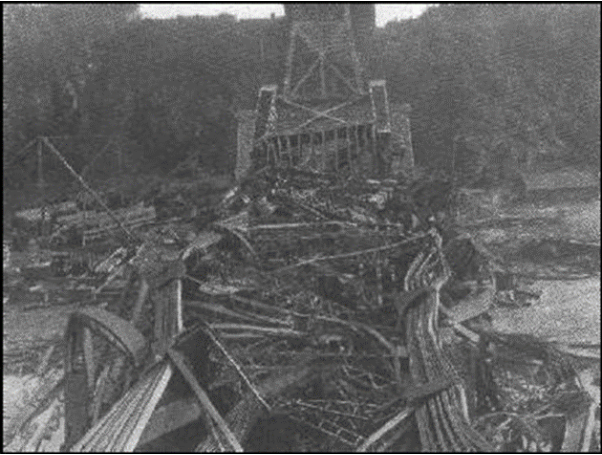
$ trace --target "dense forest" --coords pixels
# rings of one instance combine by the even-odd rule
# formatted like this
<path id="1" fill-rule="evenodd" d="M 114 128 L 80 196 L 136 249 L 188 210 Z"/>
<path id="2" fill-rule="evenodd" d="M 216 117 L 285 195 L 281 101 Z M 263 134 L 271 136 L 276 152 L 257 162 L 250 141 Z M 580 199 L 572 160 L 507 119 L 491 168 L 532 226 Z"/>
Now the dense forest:
<path id="1" fill-rule="evenodd" d="M 4 7 L 4 58 L 3 137 L 5 166 L 36 135 L 80 137 L 77 148 L 87 161 L 93 152 L 85 152 L 87 138 L 112 135 L 125 152 L 128 168 L 133 172 L 163 174 L 193 156 L 205 170 L 217 173 L 233 172 L 236 142 L 236 112 L 242 108 L 253 108 L 260 84 L 281 82 L 287 43 L 286 18 L 238 21 L 232 16 L 177 18 L 169 20 L 140 19 L 135 4 L 93 4 L 36 6 L 11 4 Z M 412 137 L 418 163 L 449 168 L 453 144 L 459 137 L 472 138 L 486 148 L 498 140 L 547 150 L 566 161 L 598 168 L 600 157 L 600 6 L 596 4 L 445 4 L 431 8 L 416 19 L 392 22 L 377 30 L 365 58 L 369 78 L 386 78 L 391 100 L 412 104 Z"/>
<path id="2" fill-rule="evenodd" d="M 386 76 L 393 99 L 403 99 L 414 107 L 413 136 L 418 159 L 426 154 L 430 163 L 448 163 L 453 140 L 458 135 L 475 137 L 487 147 L 498 141 L 514 142 L 519 148 L 540 147 L 576 163 L 599 163 L 600 151 L 600 6 L 572 4 L 451 4 L 429 9 L 418 19 L 388 24 L 377 36 L 371 66 Z"/>

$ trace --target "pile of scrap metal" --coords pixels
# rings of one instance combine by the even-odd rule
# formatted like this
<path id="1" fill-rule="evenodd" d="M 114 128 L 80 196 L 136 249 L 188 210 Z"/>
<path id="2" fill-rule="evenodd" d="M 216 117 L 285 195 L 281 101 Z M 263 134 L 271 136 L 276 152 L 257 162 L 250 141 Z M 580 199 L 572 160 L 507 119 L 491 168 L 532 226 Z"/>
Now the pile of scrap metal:
<path id="1" fill-rule="evenodd" d="M 75 201 L 67 201 L 65 202 L 16 212 L 14 222 L 16 228 L 23 234 L 36 237 L 42 234 L 50 239 L 55 245 L 69 241 L 75 237 L 81 240 L 83 245 L 91 241 L 114 234 L 118 228 L 115 218 L 123 225 L 131 230 L 151 223 L 156 219 L 155 207 L 145 207 L 143 203 L 130 207 L 114 210 L 110 215 L 103 211 L 80 209 Z"/>
<path id="2" fill-rule="evenodd" d="M 411 451 L 578 450 L 590 445 L 593 419 L 588 395 L 580 388 L 570 362 L 547 344 L 497 334 L 488 329 L 487 314 L 496 292 L 491 261 L 467 236 L 457 234 L 436 216 L 423 216 L 412 197 L 412 187 L 396 181 L 365 181 L 352 179 L 343 183 L 291 171 L 275 174 L 258 173 L 228 195 L 219 209 L 222 217 L 185 246 L 168 245 L 158 236 L 147 240 L 113 266 L 111 274 L 127 269 L 129 277 L 121 297 L 103 308 L 87 308 L 73 313 L 67 327 L 64 382 L 65 424 L 64 449 L 78 452 L 167 451 Z M 409 214 L 393 216 L 386 206 L 404 194 Z"/>

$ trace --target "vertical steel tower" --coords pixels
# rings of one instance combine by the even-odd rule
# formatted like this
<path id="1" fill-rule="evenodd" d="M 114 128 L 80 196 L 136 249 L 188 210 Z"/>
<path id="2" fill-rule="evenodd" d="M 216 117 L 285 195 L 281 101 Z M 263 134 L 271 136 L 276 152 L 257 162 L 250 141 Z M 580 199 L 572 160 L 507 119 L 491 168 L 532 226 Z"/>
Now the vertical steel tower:
<path id="1" fill-rule="evenodd" d="M 269 165 L 279 167 L 291 166 L 323 173 L 335 172 L 339 174 L 354 173 L 374 177 L 385 177 L 413 168 L 413 155 L 409 123 L 410 106 L 389 104 L 385 80 L 366 80 L 362 63 L 367 54 L 375 20 L 374 5 L 365 3 L 285 3 L 285 11 L 290 33 L 282 86 L 265 85 L 260 90 L 255 112 L 240 112 L 239 123 L 237 177 L 241 177 L 253 170 Z"/>

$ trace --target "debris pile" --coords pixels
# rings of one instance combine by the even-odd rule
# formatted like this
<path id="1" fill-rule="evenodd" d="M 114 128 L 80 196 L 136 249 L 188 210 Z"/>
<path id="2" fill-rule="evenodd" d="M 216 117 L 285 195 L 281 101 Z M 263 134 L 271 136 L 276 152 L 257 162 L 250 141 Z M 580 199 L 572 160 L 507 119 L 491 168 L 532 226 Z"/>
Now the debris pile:
<path id="1" fill-rule="evenodd" d="M 75 202 L 68 201 L 62 203 L 40 208 L 29 209 L 20 211 L 15 214 L 16 223 L 21 233 L 35 234 L 43 230 L 47 232 L 49 239 L 56 245 L 70 241 L 75 237 L 81 239 L 81 244 L 85 245 L 91 241 L 114 234 L 117 228 L 115 218 L 126 228 L 132 229 L 150 224 L 156 219 L 155 207 L 144 207 L 143 202 L 131 207 L 113 210 L 113 218 L 103 211 L 80 209 Z"/>
<path id="2" fill-rule="evenodd" d="M 290 171 L 258 173 L 230 192 L 216 210 L 218 219 L 196 233 L 193 225 L 169 225 L 138 234 L 143 242 L 120 249 L 93 270 L 103 280 L 97 291 L 120 282 L 121 294 L 102 308 L 88 308 L 72 314 L 65 336 L 65 449 L 76 451 L 243 451 L 446 451 L 589 450 L 592 430 L 592 403 L 579 384 L 570 358 L 549 344 L 493 332 L 486 317 L 499 292 L 506 291 L 496 258 L 466 235 L 454 231 L 450 218 L 449 183 L 435 180 L 412 183 L 399 180 L 375 181 Z M 554 429 L 564 426 L 564 438 Z"/>

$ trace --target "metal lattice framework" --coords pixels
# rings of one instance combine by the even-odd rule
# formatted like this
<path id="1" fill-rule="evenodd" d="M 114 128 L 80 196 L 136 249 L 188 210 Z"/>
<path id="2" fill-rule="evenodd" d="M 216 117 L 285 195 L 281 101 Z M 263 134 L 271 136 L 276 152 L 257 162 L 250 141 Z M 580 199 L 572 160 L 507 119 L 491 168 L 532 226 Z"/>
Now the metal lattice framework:
<path id="1" fill-rule="evenodd" d="M 292 99 L 315 98 L 327 98 L 340 93 L 355 94 L 361 94 L 365 93 L 362 81 L 362 71 L 353 36 L 349 6 L 345 5 L 345 13 L 339 20 L 323 21 L 301 20 L 292 20 L 290 44 L 286 62 L 286 73 L 284 83 L 284 95 Z M 306 56 L 311 56 L 310 61 L 304 62 Z"/>
<path id="2" fill-rule="evenodd" d="M 412 168 L 414 164 L 409 121 L 409 105 L 390 105 L 384 80 L 365 81 L 359 50 L 364 48 L 374 26 L 374 6 L 370 4 L 289 4 L 284 5 L 290 24 L 290 43 L 285 65 L 283 86 L 267 85 L 260 89 L 256 110 L 239 114 L 237 178 L 268 165 L 282 168 L 295 167 L 321 173 L 353 174 L 377 177 L 386 177 Z"/>

